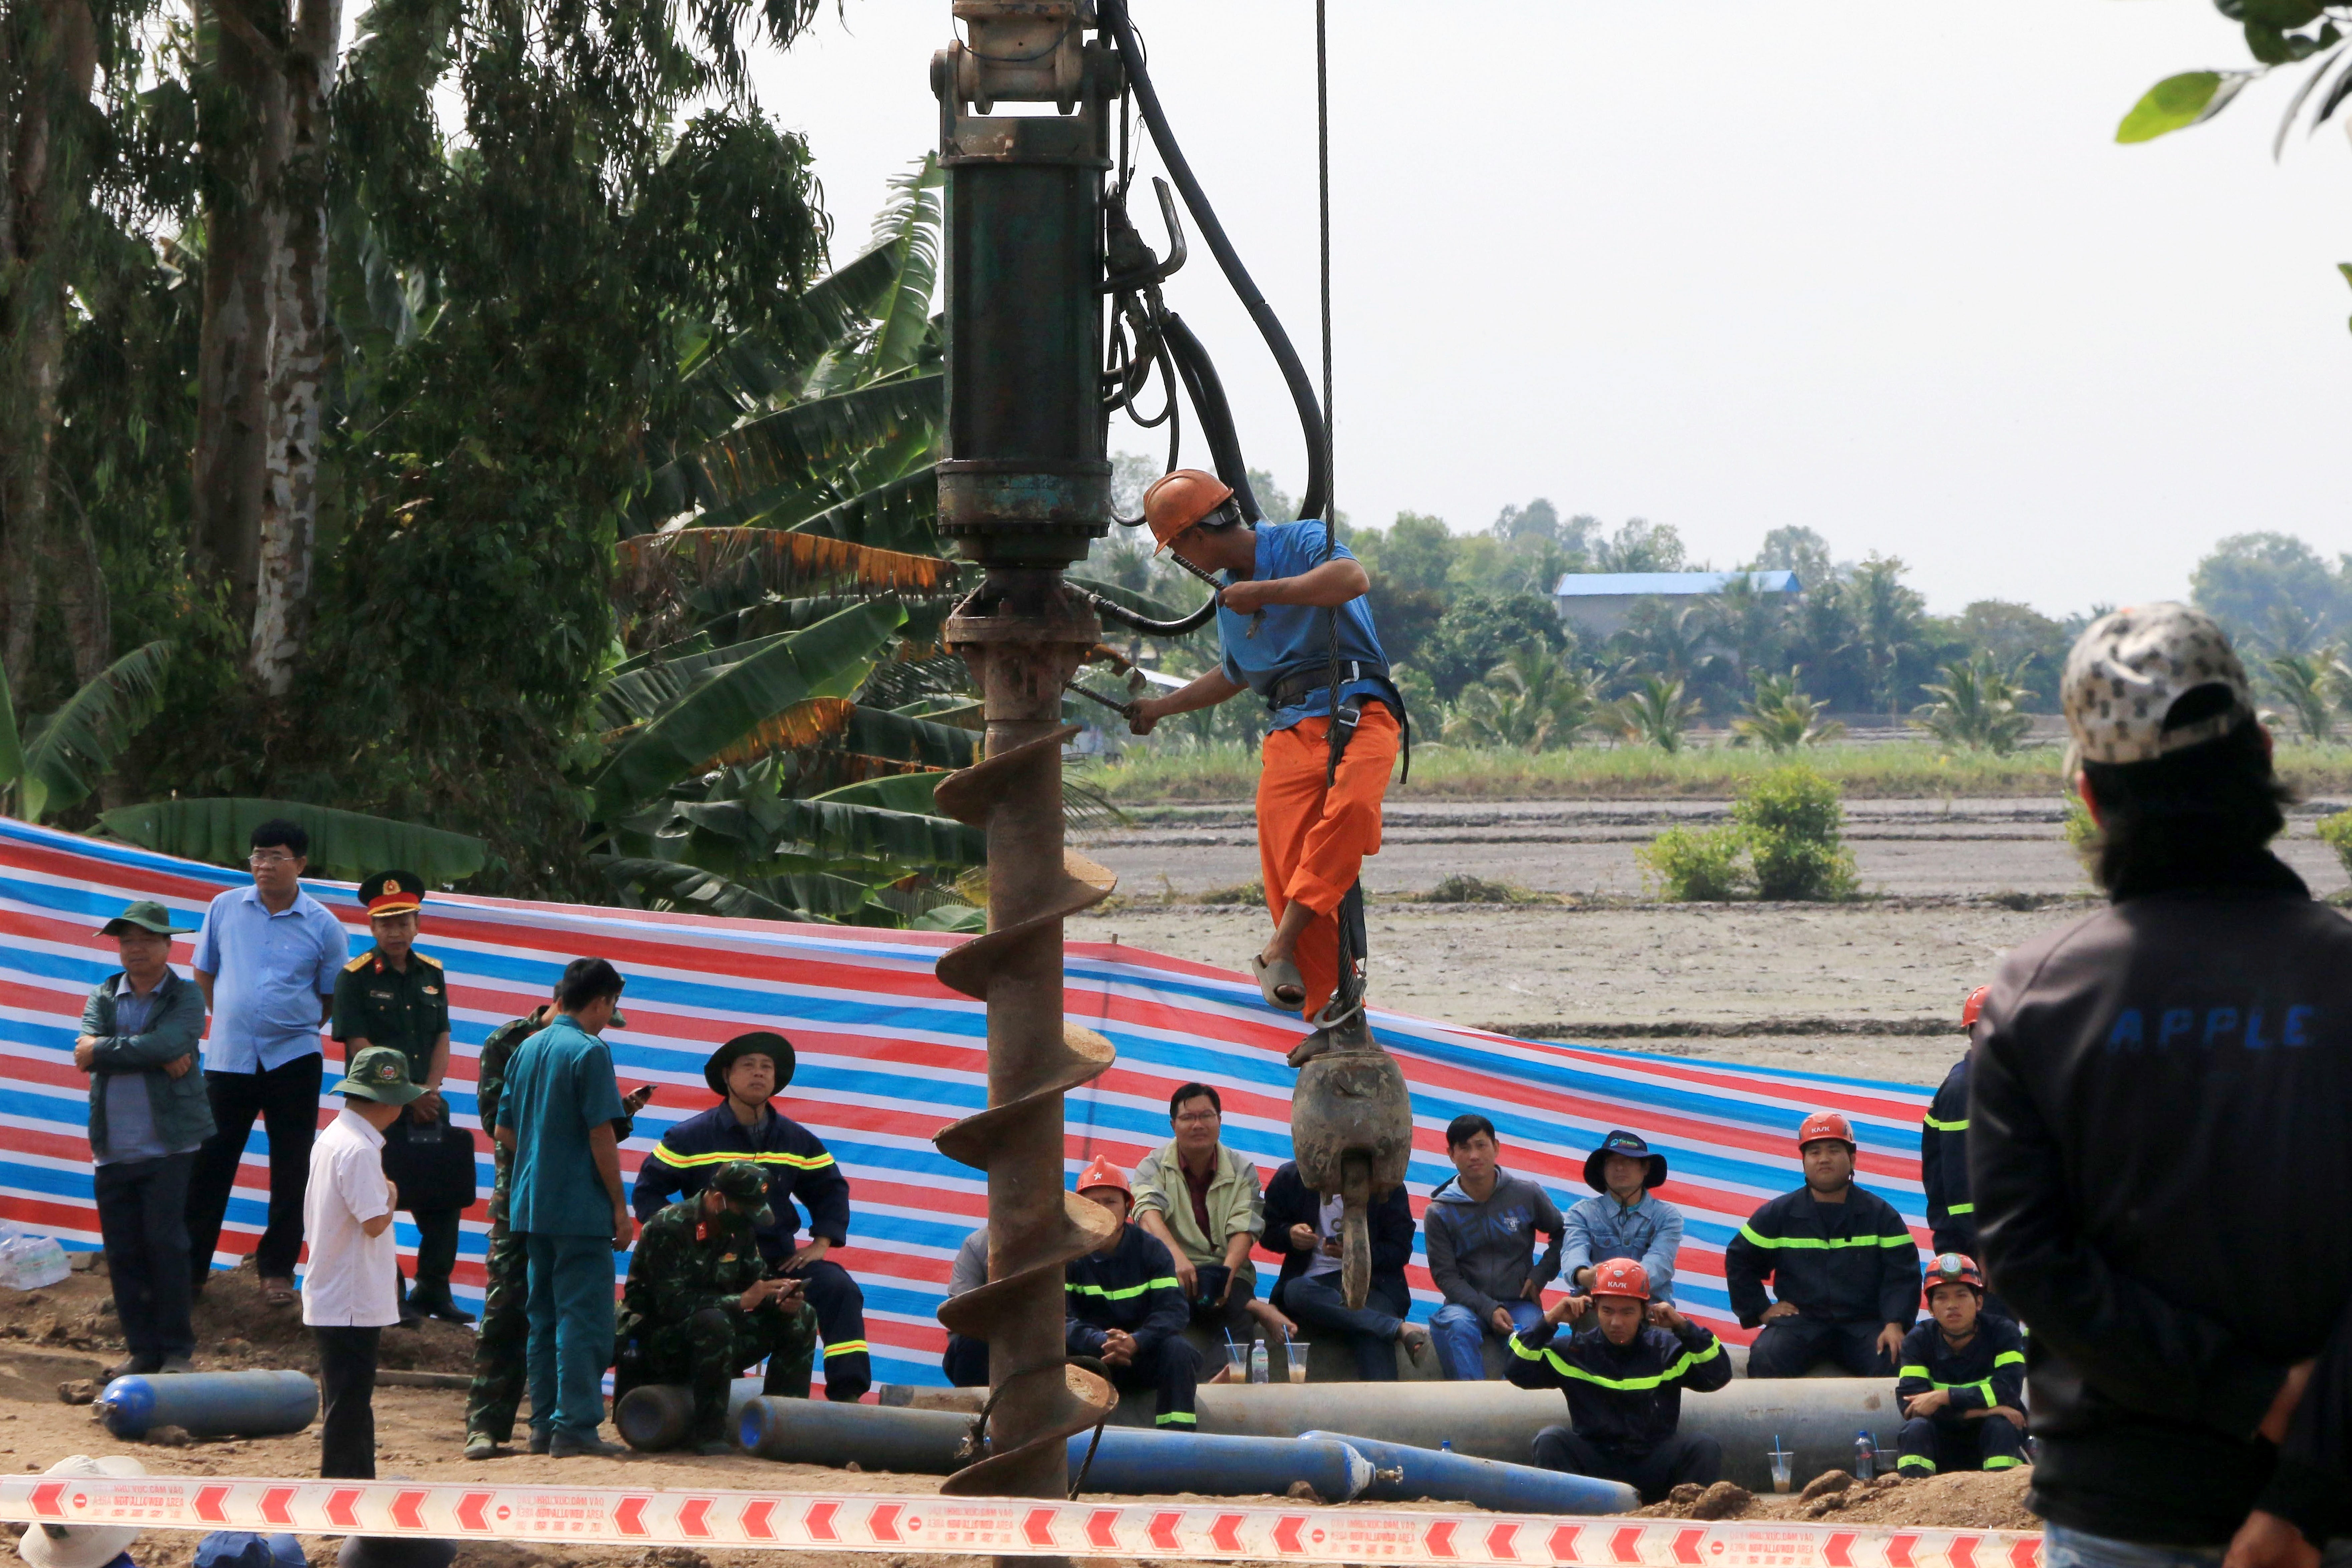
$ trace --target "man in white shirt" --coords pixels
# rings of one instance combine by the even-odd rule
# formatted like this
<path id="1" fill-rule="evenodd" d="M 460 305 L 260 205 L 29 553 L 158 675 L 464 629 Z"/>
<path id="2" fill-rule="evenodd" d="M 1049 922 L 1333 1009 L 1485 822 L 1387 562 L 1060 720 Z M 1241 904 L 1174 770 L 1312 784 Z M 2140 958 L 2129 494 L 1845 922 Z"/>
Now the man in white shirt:
<path id="1" fill-rule="evenodd" d="M 395 1186 L 383 1174 L 383 1131 L 424 1089 L 410 1080 L 407 1058 L 399 1048 L 384 1045 L 356 1052 L 345 1078 L 332 1088 L 345 1097 L 345 1107 L 312 1145 L 304 1207 L 305 1228 L 310 1251 L 302 1288 L 303 1317 L 319 1344 L 323 1394 L 320 1478 L 373 1479 L 375 1472 L 372 1397 L 381 1329 L 400 1321 L 398 1274 L 391 1226 L 399 1200 Z"/>

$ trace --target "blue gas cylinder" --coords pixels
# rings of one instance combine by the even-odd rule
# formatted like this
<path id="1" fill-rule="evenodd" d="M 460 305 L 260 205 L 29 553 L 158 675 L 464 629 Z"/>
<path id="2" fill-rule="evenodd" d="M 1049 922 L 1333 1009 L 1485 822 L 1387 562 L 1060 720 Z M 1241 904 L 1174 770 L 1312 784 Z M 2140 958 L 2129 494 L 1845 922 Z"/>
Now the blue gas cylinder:
<path id="1" fill-rule="evenodd" d="M 178 1426 L 195 1437 L 277 1436 L 303 1431 L 316 1417 L 320 1399 L 313 1378 L 300 1372 L 280 1370 L 200 1373 L 124 1375 L 108 1384 L 92 1405 L 110 1431 L 117 1438 L 135 1439 L 158 1427 Z"/>

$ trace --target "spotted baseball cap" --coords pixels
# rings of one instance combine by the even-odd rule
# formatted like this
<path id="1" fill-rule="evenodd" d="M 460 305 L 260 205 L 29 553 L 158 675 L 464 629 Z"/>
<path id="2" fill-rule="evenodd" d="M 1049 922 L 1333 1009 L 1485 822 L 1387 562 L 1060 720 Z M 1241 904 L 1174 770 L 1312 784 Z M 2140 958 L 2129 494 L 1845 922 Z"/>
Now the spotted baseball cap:
<path id="1" fill-rule="evenodd" d="M 347 1063 L 346 1076 L 329 1091 L 394 1105 L 407 1104 L 427 1091 L 410 1080 L 406 1053 L 392 1046 L 372 1046 L 361 1051 Z"/>
<path id="2" fill-rule="evenodd" d="M 710 1178 L 709 1186 L 733 1201 L 756 1227 L 766 1227 L 774 1224 L 774 1215 L 768 1200 L 768 1181 L 761 1167 L 751 1161 L 738 1160 L 723 1163 Z"/>
<path id="3" fill-rule="evenodd" d="M 2252 692 L 2242 665 L 2219 624 L 2200 611 L 2177 602 L 2159 602 L 2116 610 L 2095 621 L 2074 644 L 2064 667 L 2060 693 L 2076 760 L 2105 764 L 2139 764 L 2221 737 L 2253 715 Z M 2164 721 L 2177 700 L 2190 690 L 2210 687 L 2223 688 L 2231 699 L 2228 710 L 2168 729 Z"/>

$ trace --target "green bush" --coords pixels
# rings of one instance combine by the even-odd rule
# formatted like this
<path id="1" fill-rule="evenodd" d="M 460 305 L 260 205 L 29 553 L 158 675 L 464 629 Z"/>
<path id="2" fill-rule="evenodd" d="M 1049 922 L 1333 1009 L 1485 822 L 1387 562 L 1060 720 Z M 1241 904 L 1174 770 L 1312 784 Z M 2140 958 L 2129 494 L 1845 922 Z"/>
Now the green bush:
<path id="1" fill-rule="evenodd" d="M 1735 898 L 1746 883 L 1748 873 L 1740 862 L 1747 846 L 1741 830 L 1734 827 L 1702 830 L 1676 826 L 1663 831 L 1653 843 L 1634 852 L 1655 895 L 1673 901 L 1720 901 Z"/>
<path id="2" fill-rule="evenodd" d="M 1772 769 L 1741 789 L 1731 809 L 1736 829 L 1748 847 L 1759 896 L 1769 900 L 1816 900 L 1849 898 L 1857 889 L 1853 858 L 1842 844 L 1843 812 L 1837 786 L 1811 768 L 1799 764 Z"/>
<path id="3" fill-rule="evenodd" d="M 2075 796 L 2069 795 L 2064 803 L 2063 836 L 2070 848 L 2080 858 L 2087 859 L 2095 852 L 2099 829 L 2086 806 Z M 2340 817 L 2328 819 L 2333 822 L 2345 820 Z M 2326 827 L 2323 824 L 2322 832 L 2325 837 Z M 2352 817 L 2352 813 L 2346 813 L 2346 816 Z"/>
<path id="4" fill-rule="evenodd" d="M 2352 809 L 2323 819 L 2316 826 L 2316 835 L 2333 849 L 2348 872 L 2352 872 Z"/>

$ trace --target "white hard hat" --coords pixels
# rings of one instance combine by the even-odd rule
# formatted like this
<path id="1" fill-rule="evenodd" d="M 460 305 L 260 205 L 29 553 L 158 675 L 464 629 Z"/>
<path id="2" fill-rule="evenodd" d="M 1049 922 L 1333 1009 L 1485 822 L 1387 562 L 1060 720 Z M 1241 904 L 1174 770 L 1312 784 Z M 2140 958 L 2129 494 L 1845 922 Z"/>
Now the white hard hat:
<path id="1" fill-rule="evenodd" d="M 34 1568 L 100 1568 L 128 1550 L 142 1533 L 137 1526 L 37 1524 L 27 1529 L 16 1546 L 20 1556 Z M 73 1455 L 51 1466 L 46 1473 L 53 1476 L 136 1477 L 147 1474 L 142 1462 L 131 1457 Z"/>

